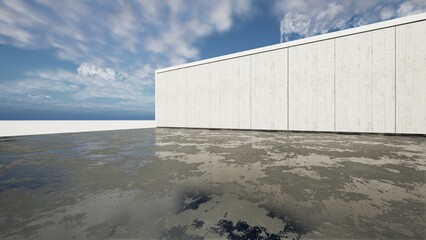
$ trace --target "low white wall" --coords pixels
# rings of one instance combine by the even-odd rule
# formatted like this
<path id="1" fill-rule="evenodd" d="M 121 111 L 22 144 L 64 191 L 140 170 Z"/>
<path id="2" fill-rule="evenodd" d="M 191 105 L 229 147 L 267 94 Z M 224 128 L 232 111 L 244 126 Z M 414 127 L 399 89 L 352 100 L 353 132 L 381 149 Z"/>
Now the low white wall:
<path id="1" fill-rule="evenodd" d="M 157 126 L 162 127 L 216 128 L 314 131 L 426 134 L 426 13 L 407 17 L 266 47 L 162 69 L 156 71 L 156 114 Z"/>
<path id="2" fill-rule="evenodd" d="M 112 120 L 100 121 L 96 120 L 82 121 L 69 120 L 47 121 L 42 120 L 38 121 L 26 121 L 0 121 L 0 137 L 11 136 L 33 135 L 61 133 L 84 132 L 98 131 L 117 130 L 130 129 L 151 128 L 155 128 L 156 124 L 154 120 L 126 120 L 120 121 Z"/>

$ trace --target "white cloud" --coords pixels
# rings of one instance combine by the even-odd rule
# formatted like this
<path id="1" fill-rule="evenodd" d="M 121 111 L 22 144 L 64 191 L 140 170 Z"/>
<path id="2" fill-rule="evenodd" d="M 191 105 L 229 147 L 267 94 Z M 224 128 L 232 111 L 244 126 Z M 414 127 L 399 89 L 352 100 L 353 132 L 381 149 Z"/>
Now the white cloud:
<path id="1" fill-rule="evenodd" d="M 214 1 L 185 1 L 183 8 L 181 4 L 176 7 L 169 7 L 170 12 L 167 16 L 163 16 L 163 21 L 157 24 L 158 33 L 147 37 L 144 41 L 148 51 L 168 55 L 171 64 L 184 62 L 190 59 L 197 59 L 199 56 L 199 51 L 195 46 L 197 41 L 215 32 L 222 32 L 227 31 L 231 28 L 235 17 L 239 17 L 243 18 L 249 16 L 253 8 L 251 0 L 236 1 L 228 0 L 218 0 Z M 169 4 L 174 1 L 168 1 Z"/>
<path id="2" fill-rule="evenodd" d="M 154 69 L 149 65 L 145 65 L 131 74 L 118 71 L 112 68 L 102 67 L 92 63 L 82 63 L 75 72 L 63 70 L 49 71 L 39 71 L 27 72 L 24 78 L 19 80 L 0 83 L 0 87 L 4 93 L 0 97 L 33 104 L 39 103 L 47 103 L 53 108 L 69 107 L 74 108 L 79 108 L 84 107 L 96 109 L 105 109 L 107 104 L 109 109 L 143 111 L 148 112 L 152 107 L 154 99 L 153 92 L 150 90 L 152 82 L 152 77 Z M 106 104 L 102 101 L 98 101 L 99 98 L 108 99 L 112 103 Z"/>
<path id="3" fill-rule="evenodd" d="M 395 14 L 395 9 L 391 7 L 385 7 L 381 9 L 380 14 L 380 18 L 384 20 L 390 19 L 395 16 L 396 12 Z"/>
<path id="4" fill-rule="evenodd" d="M 49 95 L 41 94 L 27 94 L 27 96 L 34 99 L 39 100 L 45 101 L 46 100 L 50 100 L 50 96 Z"/>
<path id="5" fill-rule="evenodd" d="M 192 0 L 163 0 L 115 1 L 111 0 L 99 1 L 90 1 L 78 0 L 68 1 L 46 0 L 25 1 L 21 0 L 5 0 L 0 2 L 0 43 L 29 48 L 52 48 L 56 50 L 59 57 L 79 63 L 84 62 L 93 62 L 100 65 L 106 65 L 124 68 L 128 71 L 138 67 L 138 64 L 129 63 L 130 58 L 146 58 L 142 64 L 156 64 L 162 61 L 166 66 L 178 58 L 185 61 L 197 59 L 199 55 L 199 51 L 195 46 L 199 40 L 215 32 L 228 31 L 232 26 L 235 18 L 242 18 L 250 15 L 252 8 L 252 0 L 218 0 L 214 1 Z"/>
<path id="6" fill-rule="evenodd" d="M 92 63 L 88 63 L 84 62 L 77 68 L 77 72 L 81 77 L 99 79 L 109 81 L 126 81 L 128 74 L 122 72 L 116 71 L 111 68 L 104 68 L 96 65 Z"/>
<path id="7" fill-rule="evenodd" d="M 306 37 L 324 33 L 335 30 L 358 26 L 366 24 L 390 19 L 392 18 L 405 16 L 417 13 L 426 12 L 426 0 L 363 0 L 304 0 L 276 0 L 274 6 L 275 12 L 282 17 L 280 25 L 281 41 L 286 41 L 291 40 L 292 35 L 296 34 L 302 37 Z"/>
<path id="8" fill-rule="evenodd" d="M 399 16 L 406 16 L 419 13 L 426 12 L 426 1 L 424 0 L 407 0 L 402 3 L 397 10 L 398 17 Z"/>
<path id="9" fill-rule="evenodd" d="M 305 36 L 309 34 L 309 28 L 311 24 L 311 18 L 305 15 L 298 13 L 290 13 L 292 12 L 285 14 L 284 19 L 281 20 L 280 26 L 281 38 L 281 42 L 283 42 L 284 33 L 297 33 L 302 35 Z"/>

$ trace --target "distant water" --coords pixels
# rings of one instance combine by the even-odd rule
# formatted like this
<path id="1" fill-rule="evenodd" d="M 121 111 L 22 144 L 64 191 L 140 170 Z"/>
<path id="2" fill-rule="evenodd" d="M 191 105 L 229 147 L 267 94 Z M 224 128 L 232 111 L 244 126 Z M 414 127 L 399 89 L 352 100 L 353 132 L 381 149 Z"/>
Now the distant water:
<path id="1" fill-rule="evenodd" d="M 129 130 L 0 138 L 0 239 L 249 239 L 367 239 L 371 238 L 390 239 L 426 239 L 426 138 L 372 135 L 348 135 L 247 131 L 179 129 L 142 129 Z"/>

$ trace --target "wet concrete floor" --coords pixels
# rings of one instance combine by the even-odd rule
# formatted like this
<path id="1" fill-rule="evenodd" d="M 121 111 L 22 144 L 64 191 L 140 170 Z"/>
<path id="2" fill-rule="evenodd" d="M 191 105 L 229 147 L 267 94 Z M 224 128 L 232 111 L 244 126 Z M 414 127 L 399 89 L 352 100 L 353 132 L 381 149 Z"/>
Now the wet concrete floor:
<path id="1" fill-rule="evenodd" d="M 148 129 L 0 138 L 0 239 L 372 239 L 426 239 L 426 137 L 325 134 L 246 131 L 181 129 L 161 129 Z"/>

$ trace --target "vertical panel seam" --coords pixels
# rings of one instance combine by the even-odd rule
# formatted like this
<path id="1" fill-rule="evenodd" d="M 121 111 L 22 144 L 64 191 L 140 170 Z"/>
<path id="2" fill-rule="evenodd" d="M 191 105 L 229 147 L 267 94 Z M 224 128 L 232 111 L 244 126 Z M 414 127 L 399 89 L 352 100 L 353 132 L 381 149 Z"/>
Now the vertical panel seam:
<path id="1" fill-rule="evenodd" d="M 395 103 L 394 110 L 394 126 L 395 134 L 397 131 L 397 85 L 396 87 L 397 83 L 397 33 L 396 29 L 397 27 L 395 25 L 394 30 L 394 45 L 395 53 L 394 70 L 394 82 L 395 80 L 394 89 L 395 87 L 394 92 Z"/>
<path id="2" fill-rule="evenodd" d="M 154 102 L 154 121 L 155 119 L 157 123 L 158 122 L 157 107 L 158 109 L 157 102 L 158 97 L 157 90 L 158 85 L 157 82 L 157 76 L 155 72 L 154 77 L 154 95 L 155 93 Z"/>
<path id="3" fill-rule="evenodd" d="M 250 120 L 249 118 L 250 124 L 250 129 L 252 129 L 252 57 L 250 54 L 249 58 L 250 56 Z"/>
<path id="4" fill-rule="evenodd" d="M 334 85 L 334 98 L 333 96 L 334 104 L 334 117 L 333 121 L 334 127 L 334 131 L 336 131 L 336 39 L 333 40 L 334 46 L 334 71 L 333 75 Z"/>
<path id="5" fill-rule="evenodd" d="M 222 128 L 222 93 L 223 95 L 222 90 L 223 92 L 222 86 L 224 82 L 222 78 L 222 63 L 224 62 L 218 62 L 217 70 L 219 71 L 218 75 L 219 79 L 218 80 L 219 84 L 218 88 L 219 94 L 219 127 Z"/>
<path id="6" fill-rule="evenodd" d="M 192 75 L 188 82 L 188 88 L 190 84 L 191 79 L 193 81 L 195 81 L 191 87 L 192 87 L 193 102 L 194 108 L 194 118 L 195 118 L 193 123 L 194 127 L 197 127 L 197 123 L 199 120 L 197 114 L 198 116 L 197 101 L 196 102 L 197 97 L 196 94 L 194 90 L 197 89 L 197 85 L 198 81 L 193 79 L 195 78 L 193 77 L 197 78 L 200 76 L 198 75 L 197 77 L 197 70 L 200 70 L 200 68 L 196 69 L 197 68 L 193 68 L 192 71 Z M 195 77 L 194 75 L 194 71 L 196 75 Z"/>
<path id="7" fill-rule="evenodd" d="M 290 54 L 290 48 L 287 48 L 287 131 L 290 131 L 289 124 L 289 119 L 290 119 L 289 115 L 290 111 L 289 111 L 290 106 L 289 101 L 290 101 L 289 94 L 289 81 L 290 83 L 289 74 L 290 70 L 289 67 L 290 57 L 289 52 Z"/>

